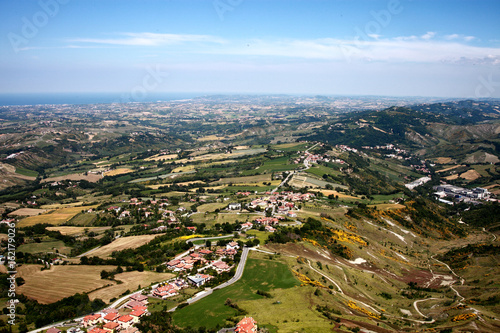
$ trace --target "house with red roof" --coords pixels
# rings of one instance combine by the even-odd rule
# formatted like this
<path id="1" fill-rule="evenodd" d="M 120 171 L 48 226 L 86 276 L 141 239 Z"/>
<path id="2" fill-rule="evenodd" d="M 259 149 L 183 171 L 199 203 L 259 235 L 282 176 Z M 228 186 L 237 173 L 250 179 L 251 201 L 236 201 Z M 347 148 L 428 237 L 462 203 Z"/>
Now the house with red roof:
<path id="1" fill-rule="evenodd" d="M 110 312 L 112 313 L 109 313 L 103 318 L 105 323 L 112 322 L 118 319 L 120 316 L 119 314 L 115 312 Z"/>
<path id="2" fill-rule="evenodd" d="M 128 315 L 125 315 L 118 318 L 117 322 L 120 324 L 123 329 L 125 329 L 131 326 L 134 322 L 134 320 L 132 316 Z"/>
<path id="3" fill-rule="evenodd" d="M 148 313 L 144 310 L 136 309 L 138 310 L 134 310 L 129 314 L 132 318 L 134 323 L 137 323 L 141 320 L 139 319 Z"/>
<path id="4" fill-rule="evenodd" d="M 238 243 L 233 241 L 231 242 L 226 245 L 226 249 L 238 249 L 239 247 Z"/>
<path id="5" fill-rule="evenodd" d="M 148 297 L 139 293 L 135 293 L 137 294 L 134 294 L 129 297 L 132 301 L 136 301 L 142 303 L 143 305 L 147 305 L 148 303 Z"/>
<path id="6" fill-rule="evenodd" d="M 98 327 L 94 327 L 96 328 L 93 328 L 87 331 L 87 333 L 109 333 L 109 331 L 102 329 Z"/>
<path id="7" fill-rule="evenodd" d="M 156 288 L 153 292 L 153 296 L 159 297 L 163 299 L 174 296 L 179 294 L 178 291 L 178 290 L 174 285 L 170 284 L 164 286 Z"/>
<path id="8" fill-rule="evenodd" d="M 252 333 L 257 332 L 257 325 L 255 320 L 251 317 L 245 317 L 236 325 L 235 332 L 240 333 Z"/>
<path id="9" fill-rule="evenodd" d="M 100 314 L 91 314 L 93 315 L 88 315 L 84 317 L 83 322 L 84 327 L 88 327 L 96 325 L 103 322 L 103 320 Z"/>
<path id="10" fill-rule="evenodd" d="M 116 322 L 109 322 L 105 324 L 104 323 L 103 329 L 109 332 L 113 333 L 120 328 L 120 324 Z"/>
<path id="11" fill-rule="evenodd" d="M 125 304 L 125 306 L 126 308 L 133 309 L 139 306 L 143 306 L 145 305 L 141 302 L 134 301 L 130 301 Z"/>
<path id="12" fill-rule="evenodd" d="M 212 265 L 216 270 L 218 273 L 225 272 L 229 271 L 230 270 L 230 266 L 226 263 L 222 261 L 218 261 L 213 263 L 212 264 Z"/>
<path id="13" fill-rule="evenodd" d="M 46 332 L 47 333 L 61 333 L 61 330 L 54 327 L 49 328 Z"/>

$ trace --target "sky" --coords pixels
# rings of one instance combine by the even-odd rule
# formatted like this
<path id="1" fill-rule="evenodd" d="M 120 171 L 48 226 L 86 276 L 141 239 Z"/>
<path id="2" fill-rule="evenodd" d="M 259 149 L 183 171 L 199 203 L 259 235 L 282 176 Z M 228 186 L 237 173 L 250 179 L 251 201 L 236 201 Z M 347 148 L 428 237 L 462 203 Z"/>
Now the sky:
<path id="1" fill-rule="evenodd" d="M 0 0 L 0 93 L 72 93 L 117 92 L 126 93 L 138 99 L 152 93 L 167 92 L 282 94 L 369 95 L 453 97 L 467 98 L 500 97 L 500 1 L 462 0 L 285 0 L 137 0 Z"/>

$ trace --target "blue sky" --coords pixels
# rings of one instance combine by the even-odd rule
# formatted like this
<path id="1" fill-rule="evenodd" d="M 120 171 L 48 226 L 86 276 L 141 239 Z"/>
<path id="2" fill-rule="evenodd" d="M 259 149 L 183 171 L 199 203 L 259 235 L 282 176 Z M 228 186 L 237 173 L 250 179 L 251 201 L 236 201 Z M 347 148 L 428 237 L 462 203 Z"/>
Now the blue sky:
<path id="1" fill-rule="evenodd" d="M 323 0 L 221 0 L 139 1 L 117 0 L 19 0 L 0 2 L 0 93 L 61 92 L 116 92 L 133 93 L 138 96 L 154 92 L 257 93 L 470 97 L 500 97 L 500 1 L 447 1 L 387 0 L 383 1 Z"/>

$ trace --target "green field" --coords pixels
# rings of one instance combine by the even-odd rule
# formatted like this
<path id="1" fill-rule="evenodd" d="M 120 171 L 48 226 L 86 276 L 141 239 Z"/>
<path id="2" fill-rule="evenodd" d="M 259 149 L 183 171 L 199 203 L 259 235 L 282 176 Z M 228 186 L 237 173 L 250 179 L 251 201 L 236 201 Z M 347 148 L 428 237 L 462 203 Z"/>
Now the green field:
<path id="1" fill-rule="evenodd" d="M 69 254 L 72 248 L 67 247 L 63 242 L 59 240 L 55 240 L 51 239 L 52 240 L 43 241 L 39 243 L 30 243 L 19 246 L 18 251 L 20 252 L 24 252 L 33 254 L 38 253 L 52 252 L 56 252 L 56 249 L 60 253 L 65 254 Z"/>
<path id="2" fill-rule="evenodd" d="M 31 170 L 23 168 L 16 168 L 16 173 L 22 175 L 32 177 L 36 177 L 38 176 L 38 172 Z"/>
<path id="3" fill-rule="evenodd" d="M 300 283 L 285 264 L 276 261 L 252 259 L 248 259 L 243 276 L 239 281 L 232 285 L 221 290 L 217 290 L 211 295 L 199 301 L 173 313 L 174 323 L 182 327 L 199 327 L 214 328 L 219 324 L 224 326 L 226 318 L 236 315 L 236 310 L 224 304 L 228 297 L 236 303 L 243 301 L 264 299 L 264 297 L 256 294 L 256 290 L 262 290 L 268 292 L 278 289 L 288 289 L 300 285 Z"/>
<path id="4" fill-rule="evenodd" d="M 249 235 L 255 236 L 260 242 L 260 244 L 264 244 L 265 242 L 268 238 L 270 234 L 269 232 L 261 231 L 253 229 L 246 231 L 246 234 Z"/>
<path id="5" fill-rule="evenodd" d="M 342 173 L 337 170 L 335 170 L 331 168 L 321 165 L 314 165 L 316 166 L 312 167 L 306 171 L 306 172 L 317 176 L 321 178 L 324 174 L 332 175 L 336 176 L 341 174 Z"/>

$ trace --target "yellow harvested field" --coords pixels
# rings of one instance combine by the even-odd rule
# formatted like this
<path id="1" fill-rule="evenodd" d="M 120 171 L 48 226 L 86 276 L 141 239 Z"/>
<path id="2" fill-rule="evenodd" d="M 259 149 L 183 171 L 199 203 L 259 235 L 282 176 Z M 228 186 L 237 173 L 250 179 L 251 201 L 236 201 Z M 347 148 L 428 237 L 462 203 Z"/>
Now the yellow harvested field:
<path id="1" fill-rule="evenodd" d="M 18 268 L 18 276 L 22 277 L 26 283 L 17 288 L 17 292 L 34 299 L 44 304 L 53 303 L 63 298 L 71 296 L 77 293 L 89 292 L 113 283 L 112 281 L 101 279 L 100 274 L 102 270 L 112 271 L 117 267 L 113 266 L 95 266 L 73 265 L 57 265 L 48 270 L 41 271 L 41 265 L 23 265 Z"/>
<path id="2" fill-rule="evenodd" d="M 258 183 L 267 182 L 271 181 L 271 175 L 269 174 L 262 174 L 264 175 L 247 176 L 241 177 L 221 178 L 220 180 L 210 183 L 213 184 L 231 184 L 229 183 L 236 184 L 251 184 L 253 185 Z M 280 181 L 278 181 L 279 185 Z"/>
<path id="3" fill-rule="evenodd" d="M 140 287 L 144 287 L 148 286 L 152 283 L 161 282 L 172 278 L 176 275 L 169 273 L 159 273 L 147 271 L 141 272 L 134 271 L 132 272 L 126 272 L 115 275 L 115 279 L 124 282 L 121 284 L 116 284 L 90 293 L 89 296 L 91 300 L 100 299 L 107 303 L 109 303 L 112 298 L 120 296 L 123 293 L 128 290 L 132 291 L 136 290 Z"/>
<path id="4" fill-rule="evenodd" d="M 46 212 L 48 210 L 44 209 L 26 208 L 22 208 L 7 214 L 10 216 L 35 216 Z"/>
<path id="5" fill-rule="evenodd" d="M 102 175 L 89 173 L 86 175 L 82 173 L 78 173 L 76 174 L 72 174 L 56 177 L 52 177 L 44 179 L 41 181 L 42 183 L 49 182 L 53 182 L 67 180 L 76 180 L 74 181 L 81 180 L 86 180 L 90 182 L 95 182 L 99 181 L 102 177 Z"/>
<path id="6" fill-rule="evenodd" d="M 449 157 L 440 157 L 433 159 L 435 163 L 442 164 L 449 164 L 453 162 L 453 159 Z"/>
<path id="7" fill-rule="evenodd" d="M 484 188 L 488 189 L 489 191 L 495 195 L 499 195 L 500 193 L 500 184 L 492 184 L 494 185 L 485 186 Z"/>
<path id="8" fill-rule="evenodd" d="M 209 135 L 204 137 L 198 138 L 195 140 L 202 141 L 209 141 L 224 140 L 227 138 L 223 136 Z"/>
<path id="9" fill-rule="evenodd" d="M 299 142 L 291 142 L 293 143 L 289 143 L 279 144 L 275 146 L 274 147 L 278 149 L 283 148 L 289 148 L 297 146 L 303 144 Z"/>
<path id="10" fill-rule="evenodd" d="M 90 253 L 93 256 L 97 256 L 103 258 L 108 258 L 112 252 L 131 248 L 133 249 L 141 246 L 147 243 L 156 237 L 163 234 L 156 234 L 154 235 L 142 235 L 138 236 L 122 237 L 115 240 L 111 243 L 100 248 Z"/>
<path id="11" fill-rule="evenodd" d="M 58 209 L 72 207 L 80 206 L 84 203 L 80 201 L 81 202 L 76 202 L 64 204 L 58 204 L 60 203 L 46 205 L 42 205 L 41 208 L 46 209 Z"/>
<path id="12" fill-rule="evenodd" d="M 90 231 L 97 232 L 109 229 L 111 229 L 111 226 L 101 227 L 85 227 L 65 226 L 60 226 L 56 227 L 47 227 L 46 229 L 50 231 L 59 231 L 61 234 L 66 235 L 75 235 L 82 234 L 84 233 L 86 229 L 90 232 Z"/>
<path id="13" fill-rule="evenodd" d="M 144 159 L 146 161 L 154 161 L 169 160 L 176 159 L 178 156 L 178 154 L 174 154 L 162 155 L 158 154 Z"/>
<path id="14" fill-rule="evenodd" d="M 328 196 L 331 194 L 335 195 L 333 196 L 337 196 L 340 198 L 359 199 L 360 198 L 348 195 L 347 195 L 340 193 L 334 190 L 323 190 L 311 189 L 311 192 L 321 192 L 324 196 Z"/>
<path id="15" fill-rule="evenodd" d="M 193 184 L 205 184 L 205 182 L 198 180 L 194 181 L 176 183 L 176 185 L 183 186 L 185 186 Z M 147 185 L 146 187 L 153 189 L 158 189 L 161 187 L 167 186 L 171 186 L 173 184 L 157 184 L 155 185 Z"/>
<path id="16" fill-rule="evenodd" d="M 104 173 L 104 176 L 113 176 L 122 174 L 126 174 L 135 171 L 129 168 L 119 168 L 117 169 L 111 170 Z"/>
<path id="17" fill-rule="evenodd" d="M 91 208 L 97 208 L 97 204 L 92 206 L 88 206 L 74 207 L 63 208 L 51 211 L 51 212 L 35 216 L 31 216 L 23 219 L 18 222 L 18 227 L 32 226 L 39 223 L 47 223 L 53 225 L 59 225 L 64 223 L 68 221 L 83 210 L 87 210 Z"/>
<path id="18" fill-rule="evenodd" d="M 471 180 L 472 181 L 477 179 L 481 177 L 481 175 L 475 170 L 472 169 L 460 174 L 460 177 L 467 180 Z"/>
<path id="19" fill-rule="evenodd" d="M 457 174 L 453 174 L 455 175 L 451 175 L 447 177 L 444 178 L 447 180 L 454 180 L 459 178 L 459 175 Z"/>
<path id="20" fill-rule="evenodd" d="M 449 167 L 441 170 L 435 171 L 438 173 L 449 171 L 460 167 L 462 167 L 465 165 L 457 165 L 455 166 Z"/>
<path id="21" fill-rule="evenodd" d="M 192 165 L 187 165 L 185 166 L 180 166 L 176 168 L 171 171 L 173 173 L 185 172 L 195 170 L 195 167 Z"/>
<path id="22" fill-rule="evenodd" d="M 392 203 L 394 204 L 384 204 L 368 205 L 369 208 L 375 207 L 379 210 L 383 210 L 382 211 L 386 210 L 401 209 L 406 207 L 406 206 L 396 203 Z"/>

